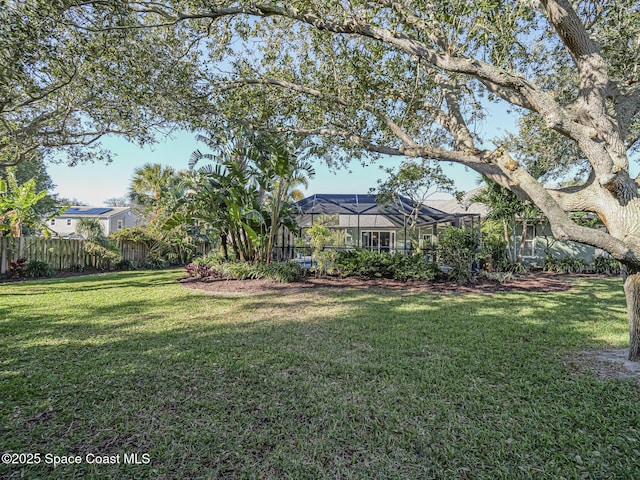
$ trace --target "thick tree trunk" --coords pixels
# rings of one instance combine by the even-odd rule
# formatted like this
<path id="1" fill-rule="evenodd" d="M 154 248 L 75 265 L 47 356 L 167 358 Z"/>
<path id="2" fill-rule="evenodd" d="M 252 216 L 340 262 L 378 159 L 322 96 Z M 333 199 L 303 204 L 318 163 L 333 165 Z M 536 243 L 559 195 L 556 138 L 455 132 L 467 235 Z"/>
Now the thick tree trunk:
<path id="1" fill-rule="evenodd" d="M 636 362 L 640 361 L 640 271 L 626 272 L 624 283 L 624 289 L 626 297 L 628 313 L 630 338 L 629 360 Z"/>

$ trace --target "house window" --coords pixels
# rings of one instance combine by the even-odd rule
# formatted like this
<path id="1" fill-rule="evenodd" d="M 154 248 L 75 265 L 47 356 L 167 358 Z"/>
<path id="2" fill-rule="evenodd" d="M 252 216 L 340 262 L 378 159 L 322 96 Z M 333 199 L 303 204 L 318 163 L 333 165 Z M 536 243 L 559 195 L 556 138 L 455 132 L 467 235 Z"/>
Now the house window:
<path id="1" fill-rule="evenodd" d="M 72 220 L 71 219 L 67 219 L 66 221 L 66 225 L 69 226 L 71 226 L 72 222 Z"/>
<path id="2" fill-rule="evenodd" d="M 395 245 L 395 232 L 383 231 L 363 231 L 361 235 L 362 246 L 370 250 L 381 252 L 393 252 Z"/>
<path id="3" fill-rule="evenodd" d="M 117 220 L 117 230 L 122 230 L 123 228 L 123 220 Z"/>
<path id="4" fill-rule="evenodd" d="M 523 246 L 523 257 L 535 257 L 535 238 L 536 234 L 535 229 L 535 225 L 525 225 L 525 238 Z"/>

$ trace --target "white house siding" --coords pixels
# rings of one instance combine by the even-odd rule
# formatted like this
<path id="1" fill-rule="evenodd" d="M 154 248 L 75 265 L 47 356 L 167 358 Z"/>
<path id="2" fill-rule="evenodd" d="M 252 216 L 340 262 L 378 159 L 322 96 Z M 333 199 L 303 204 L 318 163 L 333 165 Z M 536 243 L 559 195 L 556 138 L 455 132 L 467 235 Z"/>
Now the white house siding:
<path id="1" fill-rule="evenodd" d="M 103 231 L 106 236 L 121 229 L 134 227 L 137 223 L 137 217 L 134 215 L 129 207 L 113 207 L 102 214 L 83 214 L 80 212 L 70 214 L 66 213 L 52 220 L 47 221 L 47 226 L 54 232 L 63 237 L 75 237 L 78 223 L 83 218 L 93 218 L 98 219 Z M 95 209 L 101 207 L 71 207 L 76 210 L 86 210 Z M 120 221 L 123 225 L 118 229 Z M 106 207 L 101 210 L 106 210 Z"/>

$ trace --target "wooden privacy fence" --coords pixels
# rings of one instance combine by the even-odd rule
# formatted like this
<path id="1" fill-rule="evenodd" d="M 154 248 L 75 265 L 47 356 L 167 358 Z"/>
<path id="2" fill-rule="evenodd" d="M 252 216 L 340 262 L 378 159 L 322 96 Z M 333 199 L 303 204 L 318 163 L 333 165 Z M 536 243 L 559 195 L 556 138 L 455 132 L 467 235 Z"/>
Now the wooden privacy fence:
<path id="1" fill-rule="evenodd" d="M 10 263 L 20 258 L 25 258 L 29 261 L 36 260 L 46 262 L 55 270 L 63 270 L 75 267 L 85 267 L 103 268 L 101 260 L 85 252 L 84 240 L 34 237 L 0 237 L 0 275 L 10 270 Z"/>
<path id="2" fill-rule="evenodd" d="M 55 270 L 65 270 L 78 267 L 87 268 L 105 269 L 110 267 L 109 262 L 86 252 L 84 240 L 74 239 L 31 237 L 0 237 L 0 275 L 9 271 L 11 262 L 23 257 L 29 261 L 36 260 L 46 262 Z M 122 259 L 134 262 L 143 262 L 152 250 L 142 242 L 134 242 L 126 241 L 118 243 Z M 196 255 L 203 255 L 209 252 L 212 247 L 203 243 L 197 243 L 194 250 Z"/>
<path id="3" fill-rule="evenodd" d="M 147 245 L 141 242 L 128 241 L 124 241 L 118 240 L 117 244 L 121 252 L 122 258 L 134 262 L 139 262 L 144 260 L 149 255 L 150 249 Z"/>

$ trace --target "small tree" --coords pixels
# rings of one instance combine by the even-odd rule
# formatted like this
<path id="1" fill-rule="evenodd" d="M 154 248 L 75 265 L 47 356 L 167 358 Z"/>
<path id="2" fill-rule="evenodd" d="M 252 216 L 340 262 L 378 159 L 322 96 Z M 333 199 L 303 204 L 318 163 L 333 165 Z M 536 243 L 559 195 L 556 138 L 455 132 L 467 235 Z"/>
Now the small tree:
<path id="1" fill-rule="evenodd" d="M 451 268 L 449 275 L 456 280 L 460 282 L 467 282 L 472 278 L 471 266 L 476 257 L 479 246 L 479 238 L 475 229 L 463 228 L 456 228 L 452 226 L 448 226 L 439 233 L 438 238 L 438 245 L 437 252 L 439 262 Z"/>
<path id="2" fill-rule="evenodd" d="M 406 160 L 396 169 L 390 168 L 384 169 L 388 176 L 386 180 L 378 180 L 377 198 L 380 203 L 393 203 L 400 206 L 402 202 L 400 197 L 408 197 L 413 203 L 413 210 L 406 215 L 410 227 L 414 227 L 419 209 L 431 195 L 437 192 L 446 192 L 459 196 L 454 187 L 454 182 L 445 175 L 439 164 L 432 164 L 428 161 Z M 403 207 L 399 210 L 404 212 Z"/>
<path id="3" fill-rule="evenodd" d="M 332 242 L 333 236 L 330 230 L 326 226 L 319 224 L 314 224 L 309 228 L 307 232 L 310 237 L 310 244 L 313 250 L 312 253 L 312 258 L 317 264 L 316 272 L 324 272 L 326 269 L 335 259 L 331 254 L 336 252 L 324 252 L 324 248 Z M 324 254 L 329 253 L 329 255 Z"/>

